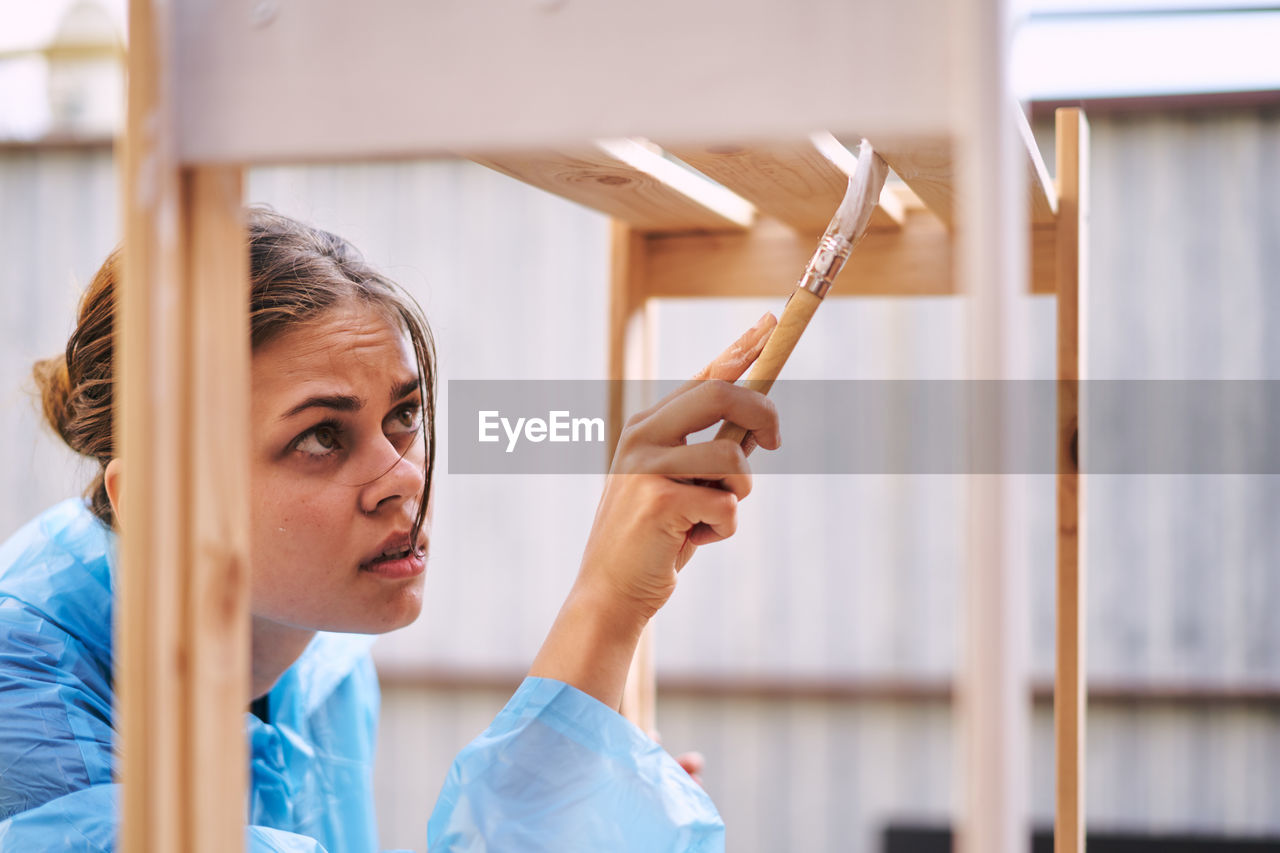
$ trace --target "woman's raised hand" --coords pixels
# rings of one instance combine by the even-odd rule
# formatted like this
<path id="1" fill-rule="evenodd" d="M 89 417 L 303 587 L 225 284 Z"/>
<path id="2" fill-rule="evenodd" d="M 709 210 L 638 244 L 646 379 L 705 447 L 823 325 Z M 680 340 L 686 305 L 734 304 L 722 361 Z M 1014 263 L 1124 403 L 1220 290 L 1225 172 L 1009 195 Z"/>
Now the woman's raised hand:
<path id="1" fill-rule="evenodd" d="M 777 320 L 768 314 L 685 384 L 648 409 L 633 416 L 623 429 L 584 555 L 579 582 L 604 585 L 601 591 L 646 620 L 654 614 L 674 591 L 678 571 L 689 561 L 697 546 L 727 538 L 736 531 L 737 503 L 748 495 L 753 485 L 746 451 L 736 442 L 725 439 L 688 444 L 686 436 L 727 419 L 750 430 L 761 447 L 776 449 L 780 441 L 777 411 L 771 401 L 761 393 L 733 384 L 757 358 Z"/>
<path id="2" fill-rule="evenodd" d="M 778 320 L 769 313 L 686 383 L 653 406 L 631 418 L 623 430 L 574 585 L 529 673 L 562 680 L 617 708 L 631 658 L 644 625 L 674 592 L 678 573 L 699 545 L 727 538 L 736 530 L 737 503 L 751 491 L 751 476 L 746 457 L 753 445 L 749 439 L 746 449 L 726 439 L 688 444 L 687 436 L 726 419 L 750 430 L 759 446 L 774 450 L 781 444 L 776 407 L 761 393 L 733 384 L 757 358 Z"/>

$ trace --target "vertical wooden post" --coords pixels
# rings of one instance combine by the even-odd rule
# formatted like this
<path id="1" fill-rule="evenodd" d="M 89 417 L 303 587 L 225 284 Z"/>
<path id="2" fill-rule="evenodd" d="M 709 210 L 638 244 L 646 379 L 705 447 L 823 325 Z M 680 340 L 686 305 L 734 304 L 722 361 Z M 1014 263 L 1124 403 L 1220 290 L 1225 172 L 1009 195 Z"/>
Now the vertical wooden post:
<path id="1" fill-rule="evenodd" d="M 132 0 L 129 7 L 129 105 L 123 156 L 124 258 L 116 327 L 117 381 L 116 450 L 122 461 L 121 568 L 117 598 L 115 672 L 122 793 L 120 848 L 125 853 L 162 850 L 233 851 L 243 848 L 246 757 L 242 718 L 248 697 L 247 567 L 248 553 L 248 416 L 247 251 L 240 217 L 241 173 L 230 167 L 182 168 L 176 153 L 178 99 L 171 74 L 173 10 L 169 3 Z"/>
<path id="2" fill-rule="evenodd" d="M 1088 201 L 1087 187 L 1088 124 L 1080 109 L 1059 109 L 1056 114 L 1056 148 L 1059 210 L 1056 227 L 1058 463 L 1057 468 L 1057 567 L 1056 664 L 1054 702 L 1056 772 L 1055 853 L 1083 853 L 1085 846 L 1085 806 L 1086 624 L 1085 569 L 1081 557 L 1084 493 L 1079 472 L 1079 381 L 1084 378 L 1084 296 L 1087 272 L 1086 242 Z"/>
<path id="3" fill-rule="evenodd" d="M 1014 412 L 1002 406 L 1001 411 L 976 419 L 985 431 L 969 440 L 998 449 L 998 471 L 969 474 L 968 545 L 963 575 L 962 664 L 958 682 L 959 762 L 959 849 L 965 853 L 1025 853 L 1030 827 L 1028 818 L 1030 698 L 1026 659 L 1029 632 L 1028 599 L 1021 504 L 1016 493 L 1020 481 L 1006 465 Z M 1026 334 L 1015 305 L 1025 297 L 1027 262 L 1026 172 L 1007 75 L 1009 19 L 1003 0 L 962 0 L 953 4 L 954 96 L 958 150 L 957 271 L 967 300 L 970 379 L 1004 381 L 1017 378 L 1027 356 Z"/>
<path id="4" fill-rule="evenodd" d="M 236 167 L 199 167 L 183 175 L 188 226 L 187 281 L 191 290 L 188 338 L 192 347 L 188 406 L 193 415 L 186 518 L 187 566 L 185 638 L 190 650 L 186 684 L 188 775 L 191 816 L 190 839 L 184 849 L 196 853 L 217 853 L 241 849 L 244 842 L 244 806 L 248 772 L 244 719 L 249 690 L 249 467 L 250 445 L 249 410 L 250 364 L 248 313 L 249 293 L 249 260 L 242 214 L 242 171 Z"/>
<path id="5" fill-rule="evenodd" d="M 616 219 L 611 226 L 611 276 L 608 337 L 609 378 L 611 382 L 609 405 L 609 459 L 613 456 L 629 409 L 640 405 L 641 401 L 628 399 L 626 379 L 651 379 L 651 322 L 646 318 L 644 286 L 645 246 L 643 233 Z M 651 624 L 643 633 L 636 651 L 624 690 L 620 712 L 648 733 L 655 729 L 655 691 L 653 663 L 653 629 Z M 634 323 L 638 318 L 643 325 L 638 338 L 632 334 Z"/>

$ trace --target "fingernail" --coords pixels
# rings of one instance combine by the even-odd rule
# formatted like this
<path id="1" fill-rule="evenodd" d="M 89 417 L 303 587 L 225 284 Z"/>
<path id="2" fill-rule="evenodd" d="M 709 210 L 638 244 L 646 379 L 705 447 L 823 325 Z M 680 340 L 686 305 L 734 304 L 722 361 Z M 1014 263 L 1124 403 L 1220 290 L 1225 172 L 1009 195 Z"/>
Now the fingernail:
<path id="1" fill-rule="evenodd" d="M 771 312 L 765 312 L 756 322 L 751 329 L 753 331 L 763 328 L 769 321 L 772 317 Z"/>

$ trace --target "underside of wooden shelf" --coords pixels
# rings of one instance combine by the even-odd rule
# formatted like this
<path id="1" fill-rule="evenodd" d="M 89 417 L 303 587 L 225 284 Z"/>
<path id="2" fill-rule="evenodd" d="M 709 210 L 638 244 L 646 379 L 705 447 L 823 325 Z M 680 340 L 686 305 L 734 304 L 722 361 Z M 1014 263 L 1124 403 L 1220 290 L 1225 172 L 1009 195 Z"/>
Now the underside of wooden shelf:
<path id="1" fill-rule="evenodd" d="M 468 158 L 529 184 L 611 216 L 640 232 L 647 260 L 642 289 L 646 295 L 660 298 L 781 295 L 803 267 L 843 196 L 856 161 L 857 140 L 838 140 L 829 133 L 809 137 L 778 141 L 662 146 L 651 140 L 601 140 L 574 149 L 467 153 Z M 956 222 L 955 149 L 947 137 L 901 136 L 870 140 L 893 170 L 868 232 L 831 292 L 835 296 L 948 295 L 956 292 L 951 254 Z M 1027 182 L 1027 217 L 1030 226 L 1028 288 L 1031 293 L 1054 293 L 1056 193 L 1025 120 L 1020 122 Z"/>

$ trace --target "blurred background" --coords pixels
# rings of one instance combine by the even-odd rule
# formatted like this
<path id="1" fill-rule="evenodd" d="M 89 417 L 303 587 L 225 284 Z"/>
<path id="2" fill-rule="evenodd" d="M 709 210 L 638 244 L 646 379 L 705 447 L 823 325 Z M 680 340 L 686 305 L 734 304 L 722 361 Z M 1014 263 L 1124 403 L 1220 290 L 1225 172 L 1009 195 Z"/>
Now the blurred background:
<path id="1" fill-rule="evenodd" d="M 788 850 L 905 853 L 951 826 L 955 806 L 952 697 L 966 490 L 959 476 L 774 476 L 759 479 L 732 540 L 703 549 L 684 573 L 678 594 L 658 619 L 659 728 L 669 750 L 706 753 L 705 785 L 725 816 L 734 853 Z M 1084 103 L 1093 129 L 1087 356 L 1090 377 L 1104 379 L 1280 379 L 1280 24 L 1275 4 L 1080 0 L 1021 4 L 1013 60 L 1014 84 L 1052 171 L 1054 105 Z M 1280 476 L 1092 475 L 1088 481 L 1087 526 L 1089 706 L 1086 791 L 1089 829 L 1131 841 L 1188 835 L 1219 851 L 1231 840 L 1280 836 Z M 609 223 L 601 216 L 465 161 L 409 161 L 254 168 L 247 197 L 344 235 L 419 298 L 437 334 L 445 411 L 439 420 L 447 450 L 448 379 L 605 379 Z M 123 0 L 0 0 L 0 429 L 0 537 L 84 484 L 91 473 L 41 425 L 29 365 L 65 346 L 79 293 L 120 235 L 113 140 L 122 116 Z M 383 845 L 425 849 L 425 822 L 453 754 L 487 724 L 520 680 L 574 575 L 601 485 L 599 476 L 456 476 L 440 471 L 426 611 L 416 625 L 381 640 L 376 651 L 384 686 L 378 790 Z M 832 299 L 788 363 L 788 378 L 963 379 L 967 351 L 964 308 L 958 298 Z M 1043 829 L 1053 821 L 1054 478 L 1025 476 L 1033 681 L 1032 818 Z M 695 371 L 765 310 L 779 311 L 791 282 L 779 282 L 778 300 L 665 301 L 656 308 L 660 378 L 679 378 Z M 1028 296 L 1019 307 L 1035 341 L 1026 378 L 1054 376 L 1054 299 Z"/>

